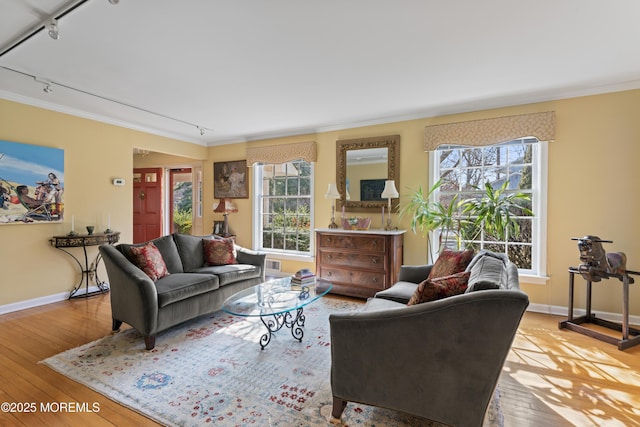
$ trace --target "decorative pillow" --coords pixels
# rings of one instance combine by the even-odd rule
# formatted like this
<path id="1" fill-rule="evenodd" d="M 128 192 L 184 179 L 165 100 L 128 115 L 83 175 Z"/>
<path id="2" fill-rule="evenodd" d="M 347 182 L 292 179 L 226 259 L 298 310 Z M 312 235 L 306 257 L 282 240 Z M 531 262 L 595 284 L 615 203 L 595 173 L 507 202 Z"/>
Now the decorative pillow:
<path id="1" fill-rule="evenodd" d="M 474 254 L 473 250 L 454 251 L 448 250 L 443 250 L 436 261 L 431 270 L 428 278 L 432 278 L 448 276 L 464 271 L 472 259 Z"/>
<path id="2" fill-rule="evenodd" d="M 471 273 L 463 271 L 452 275 L 424 280 L 419 285 L 407 304 L 409 306 L 440 299 L 464 293 Z"/>
<path id="3" fill-rule="evenodd" d="M 229 238 L 224 238 L 220 239 L 202 239 L 203 244 L 204 258 L 205 264 L 212 266 L 235 264 L 237 264 L 235 247 L 233 239 Z"/>
<path id="4" fill-rule="evenodd" d="M 149 278 L 155 282 L 161 278 L 169 275 L 166 265 L 158 248 L 151 242 L 150 242 L 142 246 L 132 246 L 129 251 L 133 262 L 137 267 L 144 271 L 149 277 Z"/>

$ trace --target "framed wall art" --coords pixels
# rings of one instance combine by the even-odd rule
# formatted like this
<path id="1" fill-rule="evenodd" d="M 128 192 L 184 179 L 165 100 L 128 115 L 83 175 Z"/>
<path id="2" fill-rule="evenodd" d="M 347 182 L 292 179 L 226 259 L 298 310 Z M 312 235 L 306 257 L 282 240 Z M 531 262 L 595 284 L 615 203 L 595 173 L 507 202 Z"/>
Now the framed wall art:
<path id="1" fill-rule="evenodd" d="M 214 162 L 214 198 L 220 199 L 225 198 L 248 198 L 248 192 L 247 171 L 246 160 L 239 160 L 241 161 Z"/>
<path id="2" fill-rule="evenodd" d="M 64 150 L 53 148 L 0 140 L 0 224 L 31 223 L 41 223 L 62 222 L 64 210 Z"/>

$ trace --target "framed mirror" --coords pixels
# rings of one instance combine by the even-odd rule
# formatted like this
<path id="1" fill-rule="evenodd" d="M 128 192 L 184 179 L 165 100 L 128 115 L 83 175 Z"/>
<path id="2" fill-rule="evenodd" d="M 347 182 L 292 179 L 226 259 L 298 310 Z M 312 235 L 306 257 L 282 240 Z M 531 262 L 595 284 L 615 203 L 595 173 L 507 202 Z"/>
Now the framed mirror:
<path id="1" fill-rule="evenodd" d="M 387 136 L 342 140 L 337 141 L 337 160 L 336 181 L 338 190 L 342 197 L 337 201 L 337 205 L 342 206 L 349 211 L 368 211 L 381 210 L 382 206 L 387 206 L 387 200 L 380 197 L 384 187 L 384 181 L 388 179 L 395 180 L 396 188 L 399 188 L 399 155 L 400 135 L 395 135 Z M 396 210 L 399 202 L 397 198 L 392 200 L 392 209 Z"/>

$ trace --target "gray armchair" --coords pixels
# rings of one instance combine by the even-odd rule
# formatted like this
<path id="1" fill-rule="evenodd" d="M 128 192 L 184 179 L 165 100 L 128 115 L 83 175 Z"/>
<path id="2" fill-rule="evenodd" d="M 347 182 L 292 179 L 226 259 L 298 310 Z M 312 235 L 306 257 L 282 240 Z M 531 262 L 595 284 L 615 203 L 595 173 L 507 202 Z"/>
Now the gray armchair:
<path id="1" fill-rule="evenodd" d="M 481 426 L 520 321 L 529 302 L 527 295 L 518 289 L 517 274 L 508 289 L 477 291 L 412 306 L 397 301 L 390 289 L 385 297 L 377 296 L 369 300 L 361 312 L 332 314 L 330 318 L 332 359 L 331 380 L 333 399 L 332 418 L 339 419 L 349 401 L 396 410 L 454 426 Z M 405 270 L 398 285 L 406 291 L 415 288 L 413 281 L 424 278 L 425 266 Z"/>

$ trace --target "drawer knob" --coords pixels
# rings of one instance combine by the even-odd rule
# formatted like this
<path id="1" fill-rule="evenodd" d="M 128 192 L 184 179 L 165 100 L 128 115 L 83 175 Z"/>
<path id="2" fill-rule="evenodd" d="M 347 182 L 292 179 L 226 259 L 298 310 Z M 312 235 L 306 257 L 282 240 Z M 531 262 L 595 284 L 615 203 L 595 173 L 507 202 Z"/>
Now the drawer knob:
<path id="1" fill-rule="evenodd" d="M 378 278 L 377 277 L 373 277 L 375 278 L 372 278 L 372 282 L 377 283 L 378 282 Z"/>
<path id="2" fill-rule="evenodd" d="M 371 264 L 376 264 L 378 263 L 378 259 L 374 257 L 375 258 L 372 258 L 371 262 L 373 263 Z"/>

